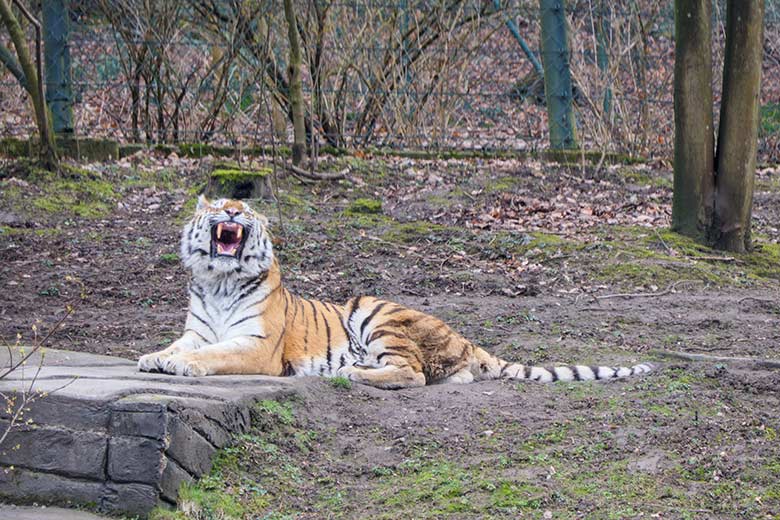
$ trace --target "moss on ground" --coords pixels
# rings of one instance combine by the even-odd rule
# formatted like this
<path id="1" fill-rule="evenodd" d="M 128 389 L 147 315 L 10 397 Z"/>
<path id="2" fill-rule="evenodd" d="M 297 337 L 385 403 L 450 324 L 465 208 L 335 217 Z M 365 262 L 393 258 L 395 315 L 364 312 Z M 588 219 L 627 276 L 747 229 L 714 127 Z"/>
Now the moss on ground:
<path id="1" fill-rule="evenodd" d="M 358 198 L 351 202 L 349 206 L 344 210 L 345 214 L 350 215 L 373 214 L 380 214 L 382 211 L 382 203 L 380 200 L 364 198 Z"/>
<path id="2" fill-rule="evenodd" d="M 171 191 L 178 188 L 192 188 L 191 184 L 192 180 L 183 178 L 180 172 L 173 168 L 164 168 L 157 170 L 139 168 L 123 176 L 120 183 L 120 188 L 124 190 L 136 188 L 152 188 L 156 190 L 164 190 Z"/>
<path id="3" fill-rule="evenodd" d="M 400 223 L 393 220 L 381 236 L 382 239 L 392 243 L 403 244 L 413 244 L 427 239 L 437 242 L 442 242 L 447 238 L 459 234 L 457 228 L 449 228 L 445 226 L 425 221 L 419 221 Z"/>
<path id="4" fill-rule="evenodd" d="M 658 188 L 666 188 L 671 189 L 673 186 L 673 182 L 671 177 L 646 170 L 640 170 L 629 168 L 624 168 L 619 173 L 623 179 L 630 183 Z"/>
<path id="5" fill-rule="evenodd" d="M 89 219 L 103 217 L 112 211 L 119 197 L 112 181 L 104 178 L 100 173 L 82 169 L 68 164 L 62 164 L 60 173 L 54 173 L 39 168 L 29 161 L 18 161 L 16 165 L 18 170 L 14 173 L 32 186 L 24 189 L 17 185 L 6 186 L 2 191 L 2 197 L 5 203 L 21 213 L 33 216 L 40 214 L 47 216 L 75 216 Z"/>
<path id="6" fill-rule="evenodd" d="M 606 229 L 595 244 L 599 246 L 582 259 L 594 267 L 593 278 L 597 281 L 637 285 L 664 285 L 685 280 L 697 281 L 718 286 L 747 285 L 755 282 L 780 279 L 780 244 L 757 241 L 755 251 L 745 254 L 735 254 L 714 250 L 698 243 L 692 239 L 666 229 L 654 231 L 644 227 L 615 227 Z"/>
<path id="7" fill-rule="evenodd" d="M 106 215 L 112 211 L 118 197 L 112 182 L 104 179 L 95 173 L 65 166 L 67 175 L 59 175 L 41 170 L 35 171 L 29 180 L 40 188 L 40 193 L 33 197 L 31 202 L 34 207 L 46 213 L 53 214 L 72 214 L 86 218 L 98 218 Z"/>
<path id="8" fill-rule="evenodd" d="M 487 181 L 485 185 L 485 192 L 490 194 L 504 192 L 511 192 L 517 190 L 517 188 L 527 183 L 527 179 L 517 176 L 504 176 L 496 179 Z"/>
<path id="9" fill-rule="evenodd" d="M 0 235 L 3 235 L 11 237 L 16 236 L 22 237 L 27 236 L 31 233 L 38 237 L 55 236 L 61 234 L 63 230 L 56 228 L 37 228 L 33 229 L 25 228 L 20 228 L 5 226 L 0 226 Z"/>

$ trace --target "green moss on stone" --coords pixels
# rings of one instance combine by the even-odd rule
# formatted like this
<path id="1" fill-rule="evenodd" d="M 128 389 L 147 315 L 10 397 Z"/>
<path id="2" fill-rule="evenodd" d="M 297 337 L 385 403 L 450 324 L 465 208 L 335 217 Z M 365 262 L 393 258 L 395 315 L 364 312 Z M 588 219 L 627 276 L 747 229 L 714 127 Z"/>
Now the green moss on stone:
<path id="1" fill-rule="evenodd" d="M 222 183 L 232 183 L 251 182 L 258 178 L 264 178 L 270 174 L 271 174 L 271 168 L 266 168 L 255 170 L 231 169 L 224 168 L 226 169 L 216 169 L 211 173 L 212 178 Z"/>

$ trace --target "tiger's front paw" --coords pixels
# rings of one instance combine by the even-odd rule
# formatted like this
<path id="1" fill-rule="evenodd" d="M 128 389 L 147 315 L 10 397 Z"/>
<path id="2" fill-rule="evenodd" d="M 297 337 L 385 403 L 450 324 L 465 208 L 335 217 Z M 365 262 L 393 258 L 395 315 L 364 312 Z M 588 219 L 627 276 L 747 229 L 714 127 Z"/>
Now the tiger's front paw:
<path id="1" fill-rule="evenodd" d="M 359 368 L 351 365 L 346 366 L 342 367 L 337 370 L 337 376 L 344 377 L 352 381 L 356 380 L 355 379 L 355 375 Z"/>
<path id="2" fill-rule="evenodd" d="M 162 370 L 162 364 L 169 355 L 159 352 L 154 353 L 141 356 L 138 361 L 138 370 L 146 372 L 157 372 Z"/>
<path id="3" fill-rule="evenodd" d="M 161 366 L 161 371 L 165 373 L 176 375 L 197 377 L 209 375 L 210 372 L 204 363 L 190 359 L 185 355 L 180 355 L 171 356 L 163 360 Z"/>

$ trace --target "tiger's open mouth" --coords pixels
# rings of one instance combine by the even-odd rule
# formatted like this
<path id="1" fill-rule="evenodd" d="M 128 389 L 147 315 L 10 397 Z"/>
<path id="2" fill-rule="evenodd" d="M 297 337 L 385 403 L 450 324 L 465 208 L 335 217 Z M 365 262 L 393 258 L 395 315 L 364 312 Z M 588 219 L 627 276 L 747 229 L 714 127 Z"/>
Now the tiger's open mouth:
<path id="1" fill-rule="evenodd" d="M 235 222 L 222 222 L 212 226 L 211 256 L 223 256 L 238 257 L 245 241 L 244 226 Z"/>

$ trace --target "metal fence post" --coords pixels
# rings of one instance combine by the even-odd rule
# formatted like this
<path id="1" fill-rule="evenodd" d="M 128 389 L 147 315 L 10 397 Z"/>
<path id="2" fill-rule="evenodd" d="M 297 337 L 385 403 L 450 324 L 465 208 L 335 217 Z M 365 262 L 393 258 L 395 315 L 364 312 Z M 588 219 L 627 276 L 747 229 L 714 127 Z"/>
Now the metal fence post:
<path id="1" fill-rule="evenodd" d="M 572 86 L 569 57 L 569 48 L 567 22 L 565 15 L 565 4 L 563 0 L 540 0 L 541 34 L 545 84 L 551 148 L 556 149 L 572 149 L 577 148 L 572 98 Z"/>
<path id="2" fill-rule="evenodd" d="M 605 87 L 602 104 L 604 117 L 607 122 L 611 121 L 612 96 L 611 79 L 609 71 L 609 55 L 610 33 L 611 28 L 610 19 L 610 4 L 605 0 L 601 0 L 598 10 L 597 30 L 597 64 L 600 71 L 605 82 Z"/>
<path id="3" fill-rule="evenodd" d="M 73 96 L 71 84 L 71 79 L 69 43 L 69 22 L 68 9 L 66 4 L 68 0 L 41 0 L 43 19 L 43 36 L 45 48 L 45 91 L 46 101 L 51 111 L 53 128 L 56 135 L 73 134 Z"/>

